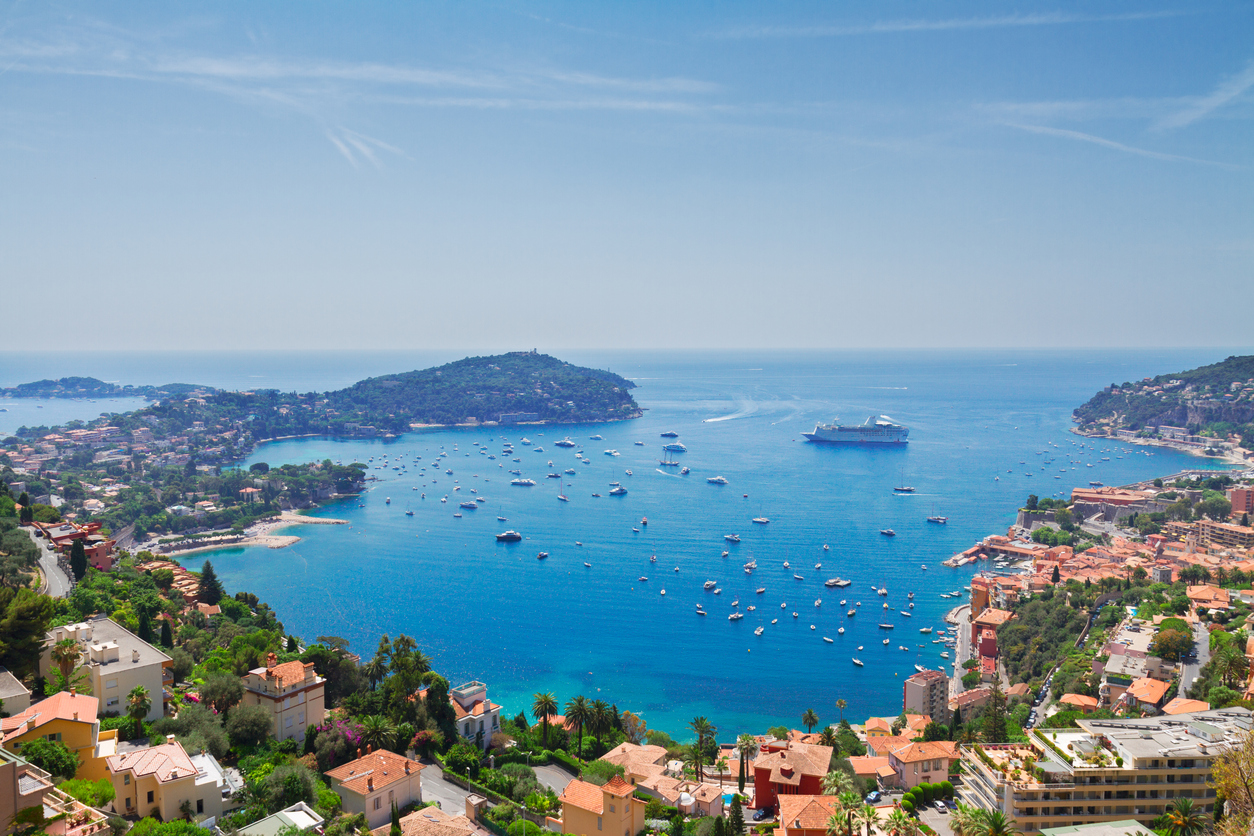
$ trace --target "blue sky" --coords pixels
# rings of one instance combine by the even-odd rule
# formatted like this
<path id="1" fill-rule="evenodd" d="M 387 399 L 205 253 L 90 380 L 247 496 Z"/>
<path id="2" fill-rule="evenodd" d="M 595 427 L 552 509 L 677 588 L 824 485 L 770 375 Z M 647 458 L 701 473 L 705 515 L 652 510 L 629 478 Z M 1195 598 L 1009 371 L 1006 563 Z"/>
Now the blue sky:
<path id="1" fill-rule="evenodd" d="M 1013 346 L 1158 346 L 1248 344 L 1254 285 L 1254 6 L 1248 4 L 1064 3 L 1027 5 L 952 3 L 58 3 L 0 2 L 0 270 L 6 287 L 38 287 L 48 315 L 6 318 L 9 348 L 351 348 Z"/>

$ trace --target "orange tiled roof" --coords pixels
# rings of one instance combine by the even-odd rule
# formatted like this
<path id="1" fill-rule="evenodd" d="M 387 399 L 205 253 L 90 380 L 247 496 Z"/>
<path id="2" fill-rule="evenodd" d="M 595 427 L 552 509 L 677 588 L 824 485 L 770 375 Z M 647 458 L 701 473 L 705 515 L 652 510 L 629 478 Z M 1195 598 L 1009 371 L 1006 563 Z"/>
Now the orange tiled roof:
<path id="1" fill-rule="evenodd" d="M 832 752 L 832 747 L 820 746 L 790 742 L 785 749 L 761 755 L 753 762 L 754 770 L 763 769 L 770 771 L 770 780 L 774 783 L 790 785 L 799 785 L 803 775 L 822 776 L 827 774 Z"/>
<path id="2" fill-rule="evenodd" d="M 853 767 L 856 775 L 863 777 L 870 777 L 877 774 L 877 770 L 883 767 L 889 766 L 889 757 L 861 756 L 855 756 L 847 759 Z"/>
<path id="3" fill-rule="evenodd" d="M 111 775 L 130 771 L 136 778 L 155 777 L 162 783 L 182 778 L 195 777 L 199 772 L 181 745 L 176 740 L 161 745 L 108 757 L 105 762 Z"/>
<path id="4" fill-rule="evenodd" d="M 564 804 L 569 804 L 580 809 L 599 815 L 603 814 L 603 795 L 601 787 L 591 783 L 576 779 L 571 781 L 561 795 L 559 800 Z"/>
<path id="5" fill-rule="evenodd" d="M 100 700 L 92 696 L 72 694 L 62 691 L 37 703 L 18 714 L 0 720 L 0 731 L 5 742 L 33 729 L 25 724 L 30 720 L 34 720 L 33 728 L 38 728 L 54 720 L 76 721 L 91 724 L 95 723 Z"/>
<path id="6" fill-rule="evenodd" d="M 892 721 L 887 718 L 877 717 L 872 717 L 867 720 L 865 724 L 865 728 L 867 732 L 874 731 L 878 731 L 891 732 Z"/>
<path id="7" fill-rule="evenodd" d="M 1205 711 L 1210 709 L 1210 704 L 1207 702 L 1189 699 L 1182 697 L 1176 697 L 1165 705 L 1162 710 L 1164 714 L 1171 715 L 1201 711 Z"/>
<path id="8" fill-rule="evenodd" d="M 909 736 L 899 735 L 901 736 L 885 736 L 868 738 L 866 743 L 868 751 L 879 757 L 887 757 L 890 753 L 907 745 L 912 741 L 913 735 Z"/>
<path id="9" fill-rule="evenodd" d="M 1142 678 L 1133 682 L 1128 688 L 1126 692 L 1129 696 L 1143 702 L 1156 704 L 1162 699 L 1169 687 L 1169 683 L 1147 678 Z"/>
<path id="10" fill-rule="evenodd" d="M 475 717 L 482 716 L 488 711 L 501 708 L 500 706 L 485 700 L 477 700 L 472 703 L 469 711 L 463 708 L 457 701 L 450 699 L 457 720 L 461 720 L 467 717 Z"/>
<path id="11" fill-rule="evenodd" d="M 292 661 L 287 663 L 279 664 L 272 667 L 253 669 L 249 674 L 256 674 L 264 679 L 275 680 L 280 688 L 287 688 L 304 682 L 306 678 L 306 670 L 313 671 L 313 663 L 303 663 L 299 661 Z"/>
<path id="12" fill-rule="evenodd" d="M 1098 704 L 1098 700 L 1092 697 L 1075 693 L 1068 693 L 1059 698 L 1059 702 L 1075 706 L 1082 709 L 1086 708 L 1091 709 L 1095 709 Z"/>
<path id="13" fill-rule="evenodd" d="M 829 820 L 836 810 L 840 799 L 836 796 L 792 795 L 778 795 L 779 809 L 779 821 L 785 829 L 819 830 L 826 831 Z"/>
<path id="14" fill-rule="evenodd" d="M 401 818 L 400 823 L 403 836 L 466 836 L 483 833 L 476 825 L 463 815 L 452 816 L 444 812 L 436 805 L 415 811 Z M 371 831 L 371 836 L 388 836 L 391 824 L 386 824 Z"/>
<path id="15" fill-rule="evenodd" d="M 422 764 L 386 750 L 380 749 L 327 772 L 327 777 L 357 795 L 364 796 L 418 773 L 424 768 Z"/>
<path id="16" fill-rule="evenodd" d="M 956 743 L 949 741 L 935 741 L 933 742 L 915 742 L 892 752 L 892 757 L 903 763 L 911 763 L 929 760 L 944 759 L 957 759 Z"/>

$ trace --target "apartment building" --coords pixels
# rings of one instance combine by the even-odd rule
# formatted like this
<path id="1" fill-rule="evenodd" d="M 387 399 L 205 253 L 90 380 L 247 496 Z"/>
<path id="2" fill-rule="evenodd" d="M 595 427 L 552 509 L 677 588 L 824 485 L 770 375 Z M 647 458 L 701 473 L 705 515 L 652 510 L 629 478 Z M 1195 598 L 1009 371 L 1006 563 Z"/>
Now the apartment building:
<path id="1" fill-rule="evenodd" d="M 218 762 L 208 753 L 189 755 L 172 735 L 168 735 L 165 743 L 114 755 L 107 759 L 108 774 L 115 791 L 114 809 L 121 814 L 141 817 L 156 814 L 164 821 L 173 821 L 187 812 L 198 819 L 220 816 L 232 791 L 238 789 Z"/>
<path id="2" fill-rule="evenodd" d="M 949 681 L 943 672 L 935 670 L 926 670 L 909 676 L 903 684 L 903 710 L 908 712 L 912 711 L 925 716 L 938 723 L 947 723 L 949 718 L 948 702 L 949 698 Z"/>
<path id="3" fill-rule="evenodd" d="M 1028 744 L 976 745 L 963 750 L 961 800 L 987 810 L 999 810 L 1014 820 L 1023 834 L 1035 834 L 1047 829 L 1132 819 L 1147 825 L 1163 813 L 1175 798 L 1190 798 L 1205 813 L 1213 813 L 1215 790 L 1207 785 L 1215 759 L 1239 743 L 1240 737 L 1254 726 L 1254 714 L 1243 708 L 1231 708 L 1143 719 L 1109 720 L 1079 719 L 1079 729 L 1031 731 Z"/>
<path id="4" fill-rule="evenodd" d="M 476 681 L 470 681 L 450 690 L 450 699 L 454 710 L 457 728 L 466 742 L 474 744 L 485 750 L 490 747 L 492 735 L 500 730 L 499 718 L 500 706 L 491 702 L 488 697 L 486 684 Z"/>
<path id="5" fill-rule="evenodd" d="M 326 772 L 331 789 L 340 796 L 345 814 L 363 813 L 372 829 L 381 826 L 389 821 L 392 805 L 402 808 L 423 801 L 420 777 L 423 764 L 384 749 L 379 749 Z"/>
<path id="6" fill-rule="evenodd" d="M 260 705 L 270 711 L 273 719 L 272 733 L 277 740 L 293 739 L 304 741 L 307 727 L 321 724 L 325 715 L 325 679 L 317 675 L 313 664 L 296 661 L 278 664 L 276 654 L 269 653 L 266 667 L 250 670 L 242 679 L 244 694 L 241 703 L 249 705 Z"/>
<path id="7" fill-rule="evenodd" d="M 57 627 L 47 633 L 45 647 L 40 659 L 40 674 L 46 678 L 54 668 L 50 656 L 52 646 L 63 639 L 72 638 L 79 643 L 81 650 L 80 668 L 88 673 L 92 694 L 99 698 L 101 713 L 125 713 L 127 696 L 134 687 L 142 686 L 148 691 L 151 707 L 145 719 L 151 721 L 164 717 L 164 682 L 172 678 L 172 659 L 153 645 L 142 640 L 104 615 L 97 615 L 85 622 Z"/>
<path id="8" fill-rule="evenodd" d="M 45 771 L 23 759 L 20 755 L 0 748 L 0 822 L 10 825 L 19 812 L 34 807 L 42 808 L 45 816 L 56 819 L 44 829 L 47 836 L 89 836 L 110 831 L 106 815 L 74 799 L 55 787 L 54 779 Z"/>

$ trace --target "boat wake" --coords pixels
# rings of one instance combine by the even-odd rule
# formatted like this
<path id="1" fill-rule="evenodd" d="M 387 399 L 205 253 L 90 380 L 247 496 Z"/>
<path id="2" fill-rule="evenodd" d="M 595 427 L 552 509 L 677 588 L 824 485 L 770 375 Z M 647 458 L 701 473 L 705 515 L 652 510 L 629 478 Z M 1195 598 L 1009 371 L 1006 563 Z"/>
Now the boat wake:
<path id="1" fill-rule="evenodd" d="M 702 423 L 713 423 L 720 422 L 742 418 L 757 413 L 761 407 L 757 403 L 750 401 L 739 403 L 738 408 L 735 412 L 725 415 L 712 418 L 704 419 Z"/>

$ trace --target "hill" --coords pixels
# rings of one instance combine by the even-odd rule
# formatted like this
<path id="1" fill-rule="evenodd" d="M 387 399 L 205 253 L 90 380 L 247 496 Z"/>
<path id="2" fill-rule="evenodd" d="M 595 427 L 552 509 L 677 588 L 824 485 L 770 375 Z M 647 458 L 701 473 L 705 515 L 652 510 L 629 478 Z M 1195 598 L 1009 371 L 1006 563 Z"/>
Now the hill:
<path id="1" fill-rule="evenodd" d="M 13 387 L 0 389 L 0 395 L 18 398 L 97 398 L 140 397 L 155 399 L 170 396 L 185 396 L 194 392 L 213 392 L 213 388 L 174 383 L 161 386 L 138 386 L 107 383 L 91 377 L 67 377 L 56 380 L 48 379 L 23 384 Z"/>
<path id="2" fill-rule="evenodd" d="M 1112 433 L 1120 429 L 1138 431 L 1162 425 L 1188 428 L 1193 434 L 1210 434 L 1222 437 L 1232 432 L 1242 435 L 1248 443 L 1254 441 L 1254 357 L 1254 356 L 1232 356 L 1220 362 L 1191 370 L 1161 375 L 1140 381 L 1111 384 L 1073 412 L 1073 418 L 1083 432 Z"/>

